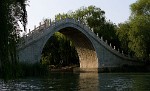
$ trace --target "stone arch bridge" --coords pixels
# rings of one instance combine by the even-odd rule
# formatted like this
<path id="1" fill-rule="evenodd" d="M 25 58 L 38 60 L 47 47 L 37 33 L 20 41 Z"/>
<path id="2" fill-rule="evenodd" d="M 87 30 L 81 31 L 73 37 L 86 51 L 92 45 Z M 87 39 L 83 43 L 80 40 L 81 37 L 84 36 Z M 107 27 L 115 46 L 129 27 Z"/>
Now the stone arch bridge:
<path id="1" fill-rule="evenodd" d="M 47 20 L 43 23 L 44 24 L 40 23 L 39 27 L 35 27 L 35 29 L 22 37 L 20 43 L 18 44 L 17 51 L 19 56 L 19 60 L 22 62 L 27 63 L 31 63 L 31 64 L 35 63 L 40 62 L 42 50 L 43 50 L 44 46 L 48 40 L 54 33 L 58 31 L 62 33 L 68 37 L 73 41 L 79 57 L 80 63 L 80 69 L 86 71 L 98 71 L 98 69 L 106 67 L 118 67 L 128 64 L 126 65 L 131 65 L 135 64 L 135 63 L 132 58 L 126 56 L 121 53 L 120 53 L 109 45 L 108 46 L 107 41 L 103 41 L 103 40 L 102 36 L 100 39 L 97 35 L 94 34 L 92 29 L 91 29 L 86 25 L 78 20 L 67 18 L 66 19 L 58 20 L 60 21 L 51 22 L 51 20 Z"/>

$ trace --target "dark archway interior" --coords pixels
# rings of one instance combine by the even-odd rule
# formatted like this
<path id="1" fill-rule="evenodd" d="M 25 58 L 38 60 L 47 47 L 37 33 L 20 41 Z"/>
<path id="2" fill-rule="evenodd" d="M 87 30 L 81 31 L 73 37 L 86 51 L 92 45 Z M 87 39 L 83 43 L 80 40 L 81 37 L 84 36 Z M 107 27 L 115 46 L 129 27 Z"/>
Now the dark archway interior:
<path id="1" fill-rule="evenodd" d="M 76 49 L 75 51 L 75 46 L 73 44 L 71 40 L 61 33 L 59 32 L 57 32 L 52 35 L 54 36 L 50 36 L 52 37 L 48 40 L 43 49 L 42 54 L 41 60 L 42 64 L 47 64 L 45 65 L 53 66 L 57 68 L 59 68 L 69 66 L 79 66 L 79 59 Z"/>
<path id="2" fill-rule="evenodd" d="M 97 62 L 98 60 L 95 50 L 92 44 L 88 38 L 82 33 L 78 30 L 74 28 L 69 27 L 65 28 L 58 31 L 67 37 L 67 39 L 68 39 L 72 41 L 74 46 L 73 46 L 76 53 L 75 52 L 73 56 L 76 57 L 72 60 L 76 60 L 75 63 L 78 64 L 78 63 L 80 64 L 80 68 L 97 68 L 98 66 Z M 71 50 L 68 48 L 64 48 L 64 50 L 68 50 L 66 49 Z M 68 54 L 63 53 L 66 55 L 66 56 L 63 57 L 67 57 L 67 55 L 70 55 Z M 43 49 L 43 51 L 45 50 L 49 50 L 47 49 Z M 53 46 L 56 47 L 57 47 L 57 45 Z M 45 46 L 46 46 L 48 42 L 47 42 Z M 50 39 L 53 38 L 52 36 Z M 56 42 L 55 40 L 54 42 Z M 57 52 L 56 50 L 55 52 Z M 55 56 L 57 56 L 56 54 Z"/>

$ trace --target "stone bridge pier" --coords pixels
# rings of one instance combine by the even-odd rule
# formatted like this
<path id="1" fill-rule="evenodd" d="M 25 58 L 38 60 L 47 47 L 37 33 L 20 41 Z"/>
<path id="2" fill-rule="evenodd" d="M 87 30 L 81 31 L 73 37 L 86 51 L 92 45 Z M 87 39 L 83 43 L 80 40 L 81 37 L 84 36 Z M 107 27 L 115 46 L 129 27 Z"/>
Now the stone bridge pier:
<path id="1" fill-rule="evenodd" d="M 69 38 L 73 42 L 78 54 L 79 59 L 80 63 L 80 68 L 84 70 L 92 70 L 90 71 L 94 70 L 98 70 L 94 68 L 98 68 L 98 60 L 96 52 L 94 47 L 93 46 L 92 42 L 86 37 L 88 36 L 86 36 L 81 32 L 74 28 L 69 27 L 67 28 L 62 29 L 58 32 L 60 32 Z"/>

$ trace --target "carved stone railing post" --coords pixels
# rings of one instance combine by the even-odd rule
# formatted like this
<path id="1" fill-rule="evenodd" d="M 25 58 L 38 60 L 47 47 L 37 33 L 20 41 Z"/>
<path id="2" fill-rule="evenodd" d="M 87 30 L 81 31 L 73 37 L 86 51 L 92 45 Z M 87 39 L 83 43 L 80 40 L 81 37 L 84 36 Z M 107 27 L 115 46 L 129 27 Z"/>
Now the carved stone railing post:
<path id="1" fill-rule="evenodd" d="M 80 21 L 80 18 L 78 16 L 78 21 Z"/>
<path id="2" fill-rule="evenodd" d="M 103 37 L 101 35 L 101 39 L 103 42 Z"/>
<path id="3" fill-rule="evenodd" d="M 91 28 L 91 31 L 94 32 L 93 28 Z"/>
<path id="4" fill-rule="evenodd" d="M 100 36 L 98 34 L 97 32 L 97 36 Z"/>
<path id="5" fill-rule="evenodd" d="M 107 40 L 105 41 L 106 43 L 107 45 Z"/>
<path id="6" fill-rule="evenodd" d="M 115 45 L 114 48 L 115 49 L 116 49 Z"/>

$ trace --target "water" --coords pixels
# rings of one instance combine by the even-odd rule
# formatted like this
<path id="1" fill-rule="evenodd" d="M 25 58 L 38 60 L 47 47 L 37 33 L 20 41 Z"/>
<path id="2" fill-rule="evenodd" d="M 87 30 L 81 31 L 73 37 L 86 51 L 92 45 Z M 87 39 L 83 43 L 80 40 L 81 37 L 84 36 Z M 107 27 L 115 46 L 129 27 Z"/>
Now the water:
<path id="1" fill-rule="evenodd" d="M 43 90 L 46 91 L 150 91 L 150 73 L 54 73 L 49 76 L 50 77 L 42 78 L 28 78 L 22 79 L 10 80 L 6 82 L 0 79 L 0 91 L 39 91 Z"/>

